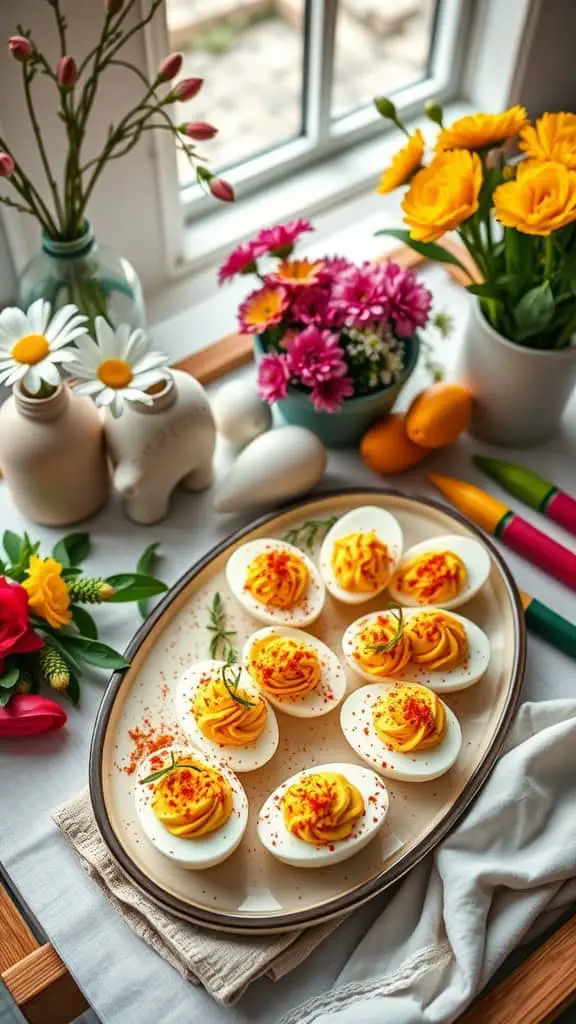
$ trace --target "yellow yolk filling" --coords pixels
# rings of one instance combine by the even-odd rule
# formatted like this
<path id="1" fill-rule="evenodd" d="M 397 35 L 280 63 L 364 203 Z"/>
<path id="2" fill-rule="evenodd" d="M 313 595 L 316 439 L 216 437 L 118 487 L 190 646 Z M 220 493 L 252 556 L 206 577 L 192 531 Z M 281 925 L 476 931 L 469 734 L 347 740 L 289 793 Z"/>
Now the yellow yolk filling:
<path id="1" fill-rule="evenodd" d="M 289 832 L 306 842 L 315 845 L 327 845 L 349 837 L 360 817 L 364 814 L 365 808 L 361 792 L 344 776 L 337 773 L 318 773 L 306 776 L 288 789 L 282 799 L 284 823 Z"/>
<path id="2" fill-rule="evenodd" d="M 354 593 L 370 593 L 382 589 L 388 581 L 389 575 L 390 554 L 387 546 L 375 536 L 374 531 L 353 533 L 337 539 L 334 543 L 332 552 L 331 563 L 335 578 L 343 590 Z"/>
<path id="3" fill-rule="evenodd" d="M 247 667 L 251 676 L 263 690 L 278 699 L 298 699 L 304 697 L 321 682 L 321 665 L 315 650 L 303 642 L 271 634 L 255 641 L 251 648 L 249 662 Z"/>
<path id="4" fill-rule="evenodd" d="M 255 706 L 249 707 L 235 700 L 220 676 L 207 681 L 198 687 L 192 703 L 192 712 L 200 730 L 206 738 L 223 746 L 234 747 L 244 747 L 255 743 L 265 729 L 267 716 L 267 708 L 262 698 L 256 697 L 239 688 L 236 695 Z"/>
<path id="5" fill-rule="evenodd" d="M 451 616 L 439 613 L 423 612 L 408 620 L 405 625 L 405 631 L 411 643 L 412 651 L 411 659 L 414 664 L 425 666 L 432 671 L 449 670 L 458 667 L 466 660 L 468 653 L 468 643 L 465 627 Z"/>
<path id="6" fill-rule="evenodd" d="M 434 748 L 442 742 L 446 729 L 446 717 L 443 703 L 432 691 L 416 684 L 397 685 L 385 696 L 378 698 L 373 709 L 373 724 L 378 735 L 391 750 L 404 753 Z"/>
<path id="7" fill-rule="evenodd" d="M 400 673 L 411 659 L 411 647 L 410 640 L 404 630 L 392 647 L 385 651 L 378 651 L 378 645 L 388 644 L 396 634 L 397 624 L 393 618 L 383 616 L 379 616 L 378 620 L 369 623 L 357 634 L 353 656 L 359 667 L 373 675 L 384 677 Z"/>
<path id="8" fill-rule="evenodd" d="M 156 817 L 171 834 L 180 838 L 196 839 L 215 831 L 224 825 L 230 817 L 233 807 L 233 799 L 231 787 L 220 772 L 203 765 L 188 757 L 183 763 L 185 767 L 177 767 L 165 775 L 155 784 L 151 807 Z"/>
<path id="9" fill-rule="evenodd" d="M 256 556 L 248 566 L 244 588 L 261 604 L 288 611 L 298 605 L 306 597 L 309 580 L 308 570 L 302 559 L 288 551 L 276 548 Z"/>
<path id="10" fill-rule="evenodd" d="M 435 552 L 429 551 L 414 558 L 397 573 L 395 581 L 397 590 L 421 604 L 443 603 L 456 597 L 462 592 L 467 580 L 467 573 L 464 561 L 454 552 L 447 550 Z"/>

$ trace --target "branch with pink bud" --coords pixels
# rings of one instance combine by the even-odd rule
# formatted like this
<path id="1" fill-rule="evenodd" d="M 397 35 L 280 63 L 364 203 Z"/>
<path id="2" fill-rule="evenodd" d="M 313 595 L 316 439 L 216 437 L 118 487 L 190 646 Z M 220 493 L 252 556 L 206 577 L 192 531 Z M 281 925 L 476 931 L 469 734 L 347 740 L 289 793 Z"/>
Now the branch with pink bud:
<path id="1" fill-rule="evenodd" d="M 0 202 L 36 218 L 50 237 L 60 240 L 73 240 L 81 236 L 85 225 L 87 206 L 95 187 L 108 163 L 125 155 L 136 146 L 146 131 L 168 130 L 195 167 L 198 181 L 219 200 L 230 203 L 234 198 L 232 187 L 209 171 L 193 143 L 208 141 L 216 135 L 218 129 L 206 122 L 174 123 L 171 105 L 193 99 L 202 90 L 203 78 L 189 77 L 174 81 L 182 70 L 182 56 L 175 52 L 163 60 L 151 83 L 140 69 L 121 56 L 121 51 L 131 38 L 149 24 L 164 0 L 103 0 L 103 16 L 100 36 L 90 51 L 80 60 L 70 53 L 68 45 L 68 22 L 61 8 L 61 0 L 45 0 L 52 9 L 56 24 L 60 55 L 53 65 L 35 42 L 31 32 L 20 25 L 8 42 L 9 52 L 20 65 L 27 109 L 48 187 L 48 200 L 44 195 L 44 189 L 34 184 L 24 171 L 8 141 L 0 137 L 0 175 L 18 194 L 20 202 L 6 195 L 0 196 Z M 139 78 L 143 88 L 139 101 L 108 129 L 107 136 L 98 155 L 86 160 L 84 156 L 88 123 L 93 109 L 102 75 L 115 66 Z M 59 109 L 58 114 L 66 132 L 67 146 L 64 168 L 53 170 L 34 103 L 34 88 L 44 77 L 54 89 Z M 56 184 L 63 169 L 64 186 Z"/>

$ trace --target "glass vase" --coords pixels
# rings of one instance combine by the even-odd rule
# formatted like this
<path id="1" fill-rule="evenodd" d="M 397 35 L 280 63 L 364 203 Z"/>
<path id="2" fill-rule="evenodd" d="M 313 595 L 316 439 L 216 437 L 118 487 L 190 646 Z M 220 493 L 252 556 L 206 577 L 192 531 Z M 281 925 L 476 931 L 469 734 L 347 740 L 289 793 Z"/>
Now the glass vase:
<path id="1" fill-rule="evenodd" d="M 89 319 L 92 332 L 95 316 L 103 316 L 114 328 L 121 323 L 129 323 L 133 328 L 145 326 L 145 308 L 139 277 L 130 262 L 110 248 L 99 246 L 95 240 L 91 224 L 87 222 L 83 236 L 71 241 L 58 241 L 43 233 L 41 253 L 32 259 L 21 274 L 19 283 L 20 303 L 25 310 L 38 298 L 46 299 L 55 310 L 67 303 L 74 303 Z"/>

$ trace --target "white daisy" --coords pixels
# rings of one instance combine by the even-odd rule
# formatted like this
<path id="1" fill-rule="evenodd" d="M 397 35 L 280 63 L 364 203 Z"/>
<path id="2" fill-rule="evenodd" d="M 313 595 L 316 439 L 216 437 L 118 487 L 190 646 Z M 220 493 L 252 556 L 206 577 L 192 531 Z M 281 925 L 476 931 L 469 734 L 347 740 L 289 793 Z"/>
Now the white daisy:
<path id="1" fill-rule="evenodd" d="M 42 299 L 37 299 L 25 313 L 17 307 L 6 307 L 0 314 L 0 382 L 9 387 L 18 382 L 31 394 L 39 393 L 43 382 L 57 387 L 61 379 L 58 365 L 74 360 L 74 351 L 64 347 L 84 333 L 87 320 L 73 304 L 63 305 L 51 319 L 51 304 Z"/>
<path id="2" fill-rule="evenodd" d="M 137 401 L 151 405 L 154 399 L 146 390 L 168 377 L 168 359 L 163 353 L 149 350 L 149 343 L 142 329 L 132 330 L 128 324 L 121 324 L 115 331 L 103 317 L 96 317 L 95 324 L 97 343 L 87 336 L 78 341 L 74 361 L 69 368 L 71 374 L 78 378 L 80 383 L 75 385 L 75 390 L 78 394 L 91 396 L 99 406 L 108 406 L 115 418 L 121 414 L 125 401 Z"/>

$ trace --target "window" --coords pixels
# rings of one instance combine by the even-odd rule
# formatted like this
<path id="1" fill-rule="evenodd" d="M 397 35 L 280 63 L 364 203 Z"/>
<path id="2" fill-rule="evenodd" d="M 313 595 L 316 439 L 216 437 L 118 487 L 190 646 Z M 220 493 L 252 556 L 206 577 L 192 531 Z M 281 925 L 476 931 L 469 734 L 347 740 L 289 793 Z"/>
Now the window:
<path id="1" fill-rule="evenodd" d="M 382 122 L 373 108 L 372 99 L 377 94 L 394 95 L 399 109 L 408 111 L 429 97 L 444 97 L 453 91 L 457 77 L 457 48 L 462 39 L 463 0 L 166 0 L 169 46 L 185 53 L 184 74 L 205 77 L 205 85 L 194 105 L 194 119 L 213 121 L 221 132 L 208 146 L 211 167 L 232 181 L 239 197 L 382 131 Z M 201 216 L 208 207 L 184 157 L 177 165 L 182 198 L 190 218 Z"/>

